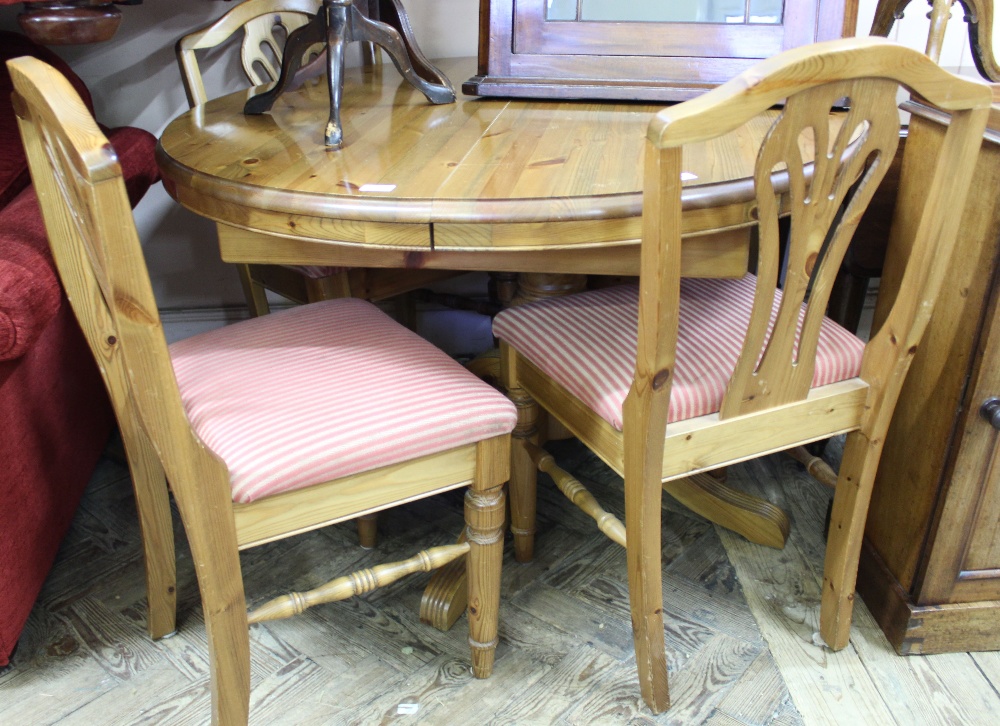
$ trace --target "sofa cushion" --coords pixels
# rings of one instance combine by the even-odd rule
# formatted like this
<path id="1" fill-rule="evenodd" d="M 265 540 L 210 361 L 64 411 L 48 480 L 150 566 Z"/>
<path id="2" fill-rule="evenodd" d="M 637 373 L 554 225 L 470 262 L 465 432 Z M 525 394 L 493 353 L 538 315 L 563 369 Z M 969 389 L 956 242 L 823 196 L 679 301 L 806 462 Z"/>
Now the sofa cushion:
<path id="1" fill-rule="evenodd" d="M 0 211 L 0 360 L 11 360 L 22 356 L 40 335 L 60 307 L 61 291 L 54 268 L 34 188 L 29 186 Z M 110 131 L 109 139 L 119 158 L 131 204 L 135 206 L 159 176 L 154 157 L 156 138 L 142 129 L 124 127 Z"/>
<path id="2" fill-rule="evenodd" d="M 62 59 L 50 50 L 35 43 L 23 35 L 7 31 L 0 31 L 0 209 L 7 204 L 31 182 L 14 112 L 9 100 L 13 87 L 6 65 L 8 59 L 29 55 L 40 59 L 53 66 L 69 80 L 89 109 L 93 112 L 93 105 L 90 93 L 82 81 Z"/>

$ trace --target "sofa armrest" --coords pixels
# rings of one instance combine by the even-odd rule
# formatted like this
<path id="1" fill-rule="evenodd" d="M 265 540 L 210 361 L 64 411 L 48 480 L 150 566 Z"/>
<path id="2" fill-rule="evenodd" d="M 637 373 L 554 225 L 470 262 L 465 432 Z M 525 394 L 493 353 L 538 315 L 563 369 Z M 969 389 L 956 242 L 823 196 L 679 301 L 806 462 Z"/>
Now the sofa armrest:
<path id="1" fill-rule="evenodd" d="M 22 357 L 38 338 L 57 312 L 62 300 L 62 293 L 55 270 L 34 188 L 28 187 L 0 211 L 0 361 L 11 360 Z M 110 130 L 107 137 L 118 155 L 131 205 L 135 206 L 159 176 L 154 155 L 156 139 L 146 131 L 131 126 Z"/>
<path id="2" fill-rule="evenodd" d="M 0 362 L 21 357 L 41 334 L 58 310 L 61 300 L 61 291 L 47 244 L 47 240 L 34 189 L 29 186 L 0 212 Z"/>
<path id="3" fill-rule="evenodd" d="M 9 59 L 27 55 L 41 59 L 61 72 L 73 86 L 89 110 L 93 113 L 93 102 L 87 87 L 66 62 L 51 50 L 32 41 L 19 33 L 0 31 L 0 208 L 9 203 L 30 184 L 27 164 L 17 127 L 16 118 L 9 98 L 14 88 L 5 62 Z"/>
<path id="4" fill-rule="evenodd" d="M 156 138 L 145 130 L 133 127 L 118 127 L 109 131 L 105 130 L 105 134 L 115 151 L 122 171 L 130 203 L 133 208 L 137 205 L 151 186 L 160 180 L 160 173 L 155 158 Z"/>

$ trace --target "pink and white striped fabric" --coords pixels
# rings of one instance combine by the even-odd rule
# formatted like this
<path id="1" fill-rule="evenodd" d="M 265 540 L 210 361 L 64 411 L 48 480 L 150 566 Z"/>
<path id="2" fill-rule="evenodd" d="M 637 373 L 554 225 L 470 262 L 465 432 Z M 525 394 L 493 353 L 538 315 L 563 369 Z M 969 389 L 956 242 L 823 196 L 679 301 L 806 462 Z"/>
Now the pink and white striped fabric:
<path id="1" fill-rule="evenodd" d="M 494 320 L 494 334 L 508 343 L 617 429 L 623 430 L 622 408 L 633 378 L 637 353 L 638 285 L 626 285 L 557 298 L 548 299 L 504 311 Z M 668 421 L 673 422 L 717 412 L 743 346 L 752 308 L 755 278 L 751 274 L 741 279 L 681 279 L 679 331 L 674 376 L 671 389 Z M 812 387 L 826 385 L 858 375 L 865 343 L 831 320 L 823 318 Z M 781 291 L 776 292 L 771 321 L 773 326 L 781 300 Z"/>
<path id="2" fill-rule="evenodd" d="M 293 308 L 185 339 L 169 347 L 185 410 L 197 435 L 229 467 L 234 501 L 243 503 L 468 444 L 512 431 L 517 413 L 510 401 L 437 348 L 395 322 L 370 303 L 356 299 L 336 299 Z"/>

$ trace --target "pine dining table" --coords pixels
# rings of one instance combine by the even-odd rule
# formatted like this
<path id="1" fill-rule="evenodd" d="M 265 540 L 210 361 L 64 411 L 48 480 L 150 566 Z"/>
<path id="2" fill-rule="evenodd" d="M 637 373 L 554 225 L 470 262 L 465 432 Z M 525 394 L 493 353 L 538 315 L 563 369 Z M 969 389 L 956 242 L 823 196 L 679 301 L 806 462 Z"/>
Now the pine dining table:
<path id="1" fill-rule="evenodd" d="M 244 116 L 241 109 L 252 90 L 233 93 L 194 108 L 172 121 L 163 132 L 157 153 L 167 190 L 184 206 L 219 223 L 222 259 L 236 262 L 552 273 L 631 275 L 638 274 L 645 132 L 651 118 L 663 106 L 625 103 L 487 99 L 460 96 L 453 104 L 432 105 L 387 64 L 347 70 L 343 100 L 344 148 L 328 152 L 322 140 L 329 105 L 325 83 L 308 82 L 281 97 L 268 115 Z M 741 276 L 746 270 L 749 233 L 753 225 L 752 172 L 757 146 L 774 118 L 768 113 L 722 139 L 690 151 L 686 159 L 684 274 L 692 276 Z M 434 61 L 453 81 L 474 72 L 474 58 Z"/>
<path id="2" fill-rule="evenodd" d="M 268 114 L 248 116 L 241 111 L 253 88 L 223 96 L 180 115 L 165 127 L 156 155 L 167 191 L 184 207 L 217 223 L 221 259 L 232 263 L 311 265 L 413 269 L 473 270 L 518 275 L 524 299 L 571 290 L 584 275 L 638 275 L 646 129 L 661 106 L 638 103 L 462 97 L 452 104 L 432 105 L 389 64 L 347 69 L 341 111 L 345 144 L 338 150 L 327 150 L 323 134 L 330 106 L 325 84 L 311 81 L 283 94 Z M 757 150 L 778 111 L 770 111 L 716 141 L 684 149 L 682 275 L 698 277 L 738 277 L 746 274 L 755 221 L 753 173 Z M 704 499 L 700 512 L 729 512 L 728 525 L 756 541 L 769 538 L 781 547 L 789 529 L 786 514 L 766 501 L 727 488 L 707 474 L 692 489 Z M 450 625 L 464 607 L 457 580 L 441 572 L 425 594 L 426 619 L 441 628 Z M 434 61 L 453 82 L 473 75 L 475 59 Z M 802 139 L 803 154 L 813 154 L 809 139 Z"/>

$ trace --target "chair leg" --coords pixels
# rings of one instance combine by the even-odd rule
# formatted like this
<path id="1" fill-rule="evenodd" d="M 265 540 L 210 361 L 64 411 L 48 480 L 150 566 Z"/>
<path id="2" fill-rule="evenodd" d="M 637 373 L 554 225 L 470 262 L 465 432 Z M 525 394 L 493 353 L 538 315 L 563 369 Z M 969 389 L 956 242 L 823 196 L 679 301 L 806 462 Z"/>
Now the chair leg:
<path id="1" fill-rule="evenodd" d="M 249 714 L 250 678 L 249 627 L 241 570 L 234 529 L 230 527 L 228 532 L 208 531 L 202 526 L 187 526 L 190 518 L 182 511 L 199 585 L 207 633 L 210 667 L 213 726 L 246 726 Z"/>
<path id="2" fill-rule="evenodd" d="M 660 528 L 661 524 L 660 511 L 662 497 L 659 480 L 646 482 L 636 477 L 630 479 L 626 472 L 625 484 L 628 582 L 636 660 L 641 692 L 645 702 L 654 713 L 660 713 L 669 708 L 669 696 L 663 622 Z"/>
<path id="3" fill-rule="evenodd" d="M 503 528 L 505 513 L 505 497 L 503 488 L 508 472 L 510 437 L 502 436 L 480 442 L 477 447 L 477 461 L 475 479 L 466 494 L 465 511 L 467 539 L 470 545 L 467 562 L 469 640 L 472 653 L 473 674 L 477 679 L 491 676 L 497 642 L 501 568 L 503 553 Z"/>
<path id="4" fill-rule="evenodd" d="M 858 431 L 848 434 L 834 498 L 825 558 L 820 621 L 820 634 L 827 645 L 835 651 L 845 647 L 849 641 L 858 565 L 871 494 L 880 456 L 882 436 L 877 436 L 874 441 Z"/>
<path id="5" fill-rule="evenodd" d="M 266 295 L 266 289 L 259 283 L 254 280 L 249 265 L 245 264 L 238 264 L 237 269 L 251 316 L 256 317 L 269 314 L 270 310 Z"/>
<path id="6" fill-rule="evenodd" d="M 532 561 L 536 527 L 537 467 L 526 449 L 526 442 L 537 443 L 538 437 L 537 423 L 539 410 L 537 404 L 524 389 L 513 387 L 508 390 L 508 396 L 515 404 L 518 414 L 517 424 L 512 433 L 510 482 L 509 486 L 511 517 L 510 528 L 514 539 L 515 557 L 518 562 L 528 562 Z"/>
<path id="7" fill-rule="evenodd" d="M 665 406 L 662 406 L 662 428 L 650 423 L 653 413 L 643 407 L 643 402 L 636 403 L 630 396 L 625 405 L 625 445 L 624 470 L 626 546 L 630 607 L 637 667 L 642 697 L 653 713 L 661 713 L 670 706 L 664 634 L 662 592 L 661 530 L 662 486 L 661 482 L 662 460 L 662 446 L 658 449 L 646 441 L 645 431 L 665 429 Z M 634 438 L 628 435 L 633 430 L 642 433 Z"/>
<path id="8" fill-rule="evenodd" d="M 212 726 L 246 726 L 249 717 L 250 675 L 249 630 L 245 605 L 207 596 L 204 587 L 202 598 L 205 615 L 210 663 L 212 700 Z"/>
<path id="9" fill-rule="evenodd" d="M 132 415 L 122 415 L 119 425 L 132 479 L 144 553 L 147 594 L 147 630 L 154 641 L 176 631 L 176 559 L 168 488 L 160 461 L 150 442 Z"/>
<path id="10" fill-rule="evenodd" d="M 360 546 L 365 549 L 374 549 L 377 544 L 377 527 L 378 513 L 373 513 L 358 517 L 356 521 L 357 525 L 358 537 Z"/>

